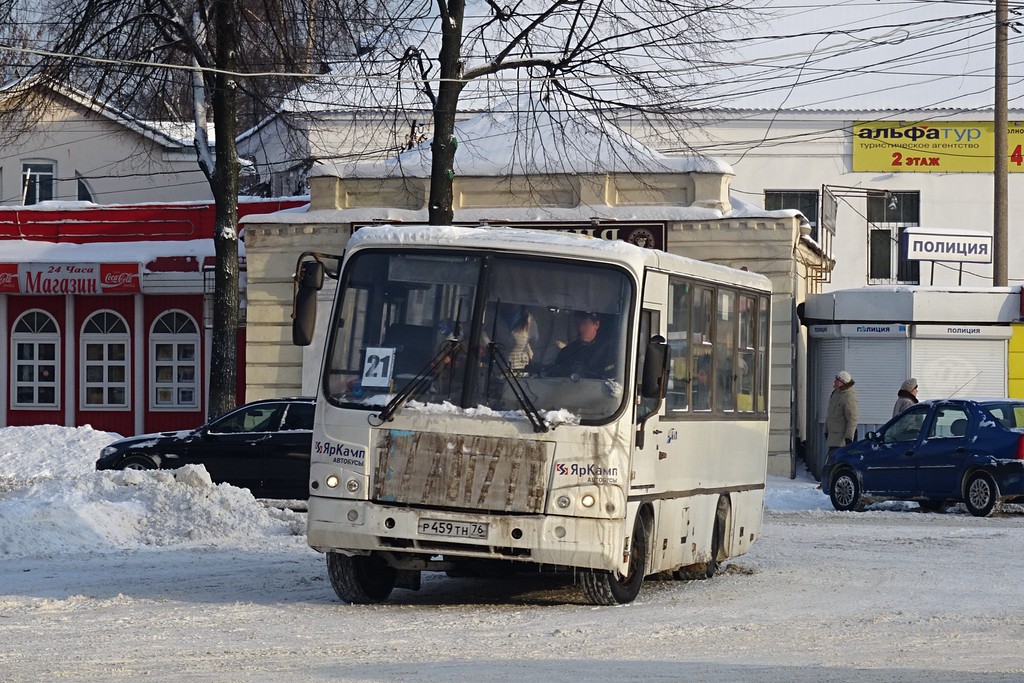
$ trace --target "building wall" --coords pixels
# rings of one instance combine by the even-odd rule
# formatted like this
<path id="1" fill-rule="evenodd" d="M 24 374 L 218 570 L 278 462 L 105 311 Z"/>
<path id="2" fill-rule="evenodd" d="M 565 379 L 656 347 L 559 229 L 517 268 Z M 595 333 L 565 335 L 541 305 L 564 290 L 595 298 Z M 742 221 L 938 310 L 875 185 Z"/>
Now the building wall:
<path id="1" fill-rule="evenodd" d="M 207 376 L 212 345 L 207 320 L 208 275 L 215 259 L 212 239 L 214 212 L 211 203 L 193 203 L 75 207 L 66 205 L 28 210 L 0 206 L 0 390 L 0 426 L 45 424 L 84 425 L 125 435 L 192 428 L 205 422 L 208 389 Z M 98 311 L 114 311 L 126 324 L 127 337 L 113 342 L 125 345 L 125 400 L 107 401 L 115 406 L 85 407 L 82 344 L 83 324 Z M 18 359 L 12 332 L 20 315 L 36 308 L 50 315 L 57 329 L 55 408 L 36 398 L 16 402 Z M 192 330 L 162 341 L 185 347 L 194 357 L 153 359 L 153 323 L 170 311 L 183 314 Z M 238 334 L 238 378 L 235 401 L 243 403 L 246 392 L 246 329 L 241 327 Z M 239 212 L 244 215 L 300 206 L 303 201 L 241 202 Z M 98 271 L 101 278 L 107 265 L 117 266 L 106 271 L 112 279 L 73 285 L 76 278 Z M 49 369 L 41 361 L 31 371 L 26 362 L 20 370 L 41 374 Z M 155 381 L 156 368 L 178 379 Z M 35 335 L 26 342 L 48 345 L 52 341 Z M 19 383 L 24 391 L 37 378 L 29 377 Z M 129 273 L 131 285 L 119 278 Z M 183 373 L 194 372 L 193 378 L 179 376 Z M 184 397 L 176 405 L 171 396 Z M 44 287 L 41 273 L 48 273 Z"/>
<path id="2" fill-rule="evenodd" d="M 23 204 L 22 163 L 29 161 L 51 162 L 56 170 L 55 200 L 78 200 L 77 177 L 81 176 L 92 192 L 96 204 L 208 200 L 212 198 L 208 183 L 198 167 L 194 150 L 188 147 L 169 147 L 130 129 L 124 125 L 61 97 L 54 95 L 41 121 L 16 140 L 5 142 L 3 158 L 0 162 L 0 204 Z"/>
<path id="3" fill-rule="evenodd" d="M 1012 324 L 1013 334 L 1009 342 L 1008 355 L 1008 397 L 1024 399 L 1024 323 Z"/>
<path id="4" fill-rule="evenodd" d="M 5 380 L 12 377 L 16 354 L 11 335 L 17 320 L 28 311 L 39 310 L 50 314 L 57 325 L 59 333 L 57 348 L 57 408 L 23 408 L 14 406 L 14 382 L 4 381 L 4 409 L 0 423 L 10 426 L 26 426 L 38 424 L 57 424 L 69 426 L 89 425 L 98 430 L 114 432 L 124 435 L 191 428 L 203 423 L 205 414 L 205 379 L 208 360 L 202 352 L 207 332 L 203 327 L 203 295 L 199 293 L 170 296 L 125 295 L 67 296 L 0 295 L 6 313 L 1 357 L 7 359 L 2 375 Z M 197 406 L 193 408 L 154 408 L 151 399 L 152 382 L 150 337 L 153 321 L 169 311 L 181 311 L 191 316 L 198 328 Z M 100 311 L 111 311 L 121 316 L 128 328 L 127 404 L 123 407 L 87 408 L 83 393 L 83 326 L 90 317 Z M 240 338 L 240 349 L 244 355 L 244 331 Z M 137 309 L 137 298 L 141 298 L 141 306 Z M 194 287 L 202 285 L 194 279 Z"/>
<path id="5" fill-rule="evenodd" d="M 304 357 L 310 366 L 318 366 L 320 357 L 311 357 L 310 351 L 292 344 L 291 329 L 291 304 L 293 292 L 293 275 L 298 257 L 305 250 L 341 255 L 348 240 L 348 225 L 311 223 L 307 225 L 255 225 L 247 227 L 248 302 L 246 351 L 248 360 L 246 367 L 246 400 L 284 396 L 295 396 L 310 392 L 302 386 Z M 326 286 L 322 298 L 335 290 Z M 319 330 L 323 330 L 323 321 L 319 321 Z"/>
<path id="6" fill-rule="evenodd" d="M 853 172 L 852 125 L 854 121 L 884 119 L 887 112 L 770 112 L 722 112 L 686 134 L 694 148 L 732 164 L 735 174 L 731 190 L 733 195 L 762 207 L 765 190 L 821 190 L 822 185 L 888 190 L 892 192 L 920 191 L 920 225 L 930 228 L 953 228 L 992 231 L 993 182 L 991 173 L 935 173 L 898 171 L 883 173 Z M 852 195 L 839 201 L 837 232 L 831 248 L 837 262 L 825 292 L 868 285 L 866 198 Z M 991 286 L 992 268 L 987 264 L 965 264 L 962 275 L 956 263 L 934 265 L 921 263 L 921 285 Z M 1015 217 L 1024 215 L 1024 173 L 1009 173 L 1010 241 L 1022 230 Z M 991 120 L 991 112 L 960 114 L 948 112 L 925 112 L 929 120 Z M 1009 251 L 1008 274 L 1011 285 L 1024 279 L 1024 262 Z M 633 134 L 656 147 L 656 129 L 637 123 L 628 129 Z"/>

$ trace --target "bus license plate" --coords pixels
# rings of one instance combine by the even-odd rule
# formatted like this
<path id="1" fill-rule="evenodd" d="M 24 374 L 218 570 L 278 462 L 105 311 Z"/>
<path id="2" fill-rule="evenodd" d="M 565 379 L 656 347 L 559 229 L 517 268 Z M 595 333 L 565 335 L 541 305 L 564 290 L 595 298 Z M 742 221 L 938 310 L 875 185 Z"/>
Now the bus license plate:
<path id="1" fill-rule="evenodd" d="M 419 533 L 423 535 L 431 535 L 460 538 L 486 539 L 488 524 L 482 523 L 420 519 L 419 524 Z"/>

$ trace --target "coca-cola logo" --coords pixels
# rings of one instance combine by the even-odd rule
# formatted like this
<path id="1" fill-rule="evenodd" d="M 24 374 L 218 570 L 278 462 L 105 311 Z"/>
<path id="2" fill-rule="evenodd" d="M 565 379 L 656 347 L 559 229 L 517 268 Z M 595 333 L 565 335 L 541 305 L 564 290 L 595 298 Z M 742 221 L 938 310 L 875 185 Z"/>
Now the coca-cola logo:
<path id="1" fill-rule="evenodd" d="M 102 283 L 106 286 L 123 286 L 132 284 L 136 278 L 135 274 L 128 272 L 108 272 L 103 274 Z"/>
<path id="2" fill-rule="evenodd" d="M 17 274 L 9 272 L 0 272 L 0 287 L 13 285 L 17 280 Z"/>

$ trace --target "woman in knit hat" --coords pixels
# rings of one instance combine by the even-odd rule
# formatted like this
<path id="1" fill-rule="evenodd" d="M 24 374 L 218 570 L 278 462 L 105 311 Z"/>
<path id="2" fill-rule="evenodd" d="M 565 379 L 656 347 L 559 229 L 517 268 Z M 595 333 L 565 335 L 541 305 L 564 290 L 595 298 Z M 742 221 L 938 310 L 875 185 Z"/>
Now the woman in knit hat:
<path id="1" fill-rule="evenodd" d="M 836 374 L 834 381 L 834 389 L 830 397 L 826 413 L 825 431 L 826 445 L 829 452 L 837 448 L 851 443 L 855 440 L 858 423 L 858 404 L 856 394 L 853 387 L 855 383 L 849 372 L 843 370 Z"/>
<path id="2" fill-rule="evenodd" d="M 894 417 L 918 402 L 917 396 L 918 388 L 918 381 L 914 378 L 909 378 L 903 382 L 898 393 L 898 398 L 894 406 L 892 414 Z"/>

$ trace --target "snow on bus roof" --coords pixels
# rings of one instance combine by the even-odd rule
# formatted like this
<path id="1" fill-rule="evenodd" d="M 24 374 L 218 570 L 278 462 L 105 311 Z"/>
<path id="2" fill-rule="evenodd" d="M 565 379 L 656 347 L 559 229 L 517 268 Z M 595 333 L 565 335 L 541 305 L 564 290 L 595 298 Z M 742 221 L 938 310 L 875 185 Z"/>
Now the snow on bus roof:
<path id="1" fill-rule="evenodd" d="M 704 277 L 718 279 L 743 280 L 742 284 L 763 288 L 769 283 L 768 278 L 762 275 L 662 251 L 643 248 L 620 240 L 607 240 L 570 232 L 533 230 L 526 228 L 505 226 L 389 225 L 364 226 L 353 234 L 348 243 L 349 248 L 375 244 L 399 244 L 464 247 L 477 245 L 500 249 L 514 243 L 518 245 L 554 248 L 568 255 L 577 255 L 583 250 L 594 252 L 617 260 L 628 262 L 639 270 L 646 264 L 666 268 L 676 267 Z"/>

